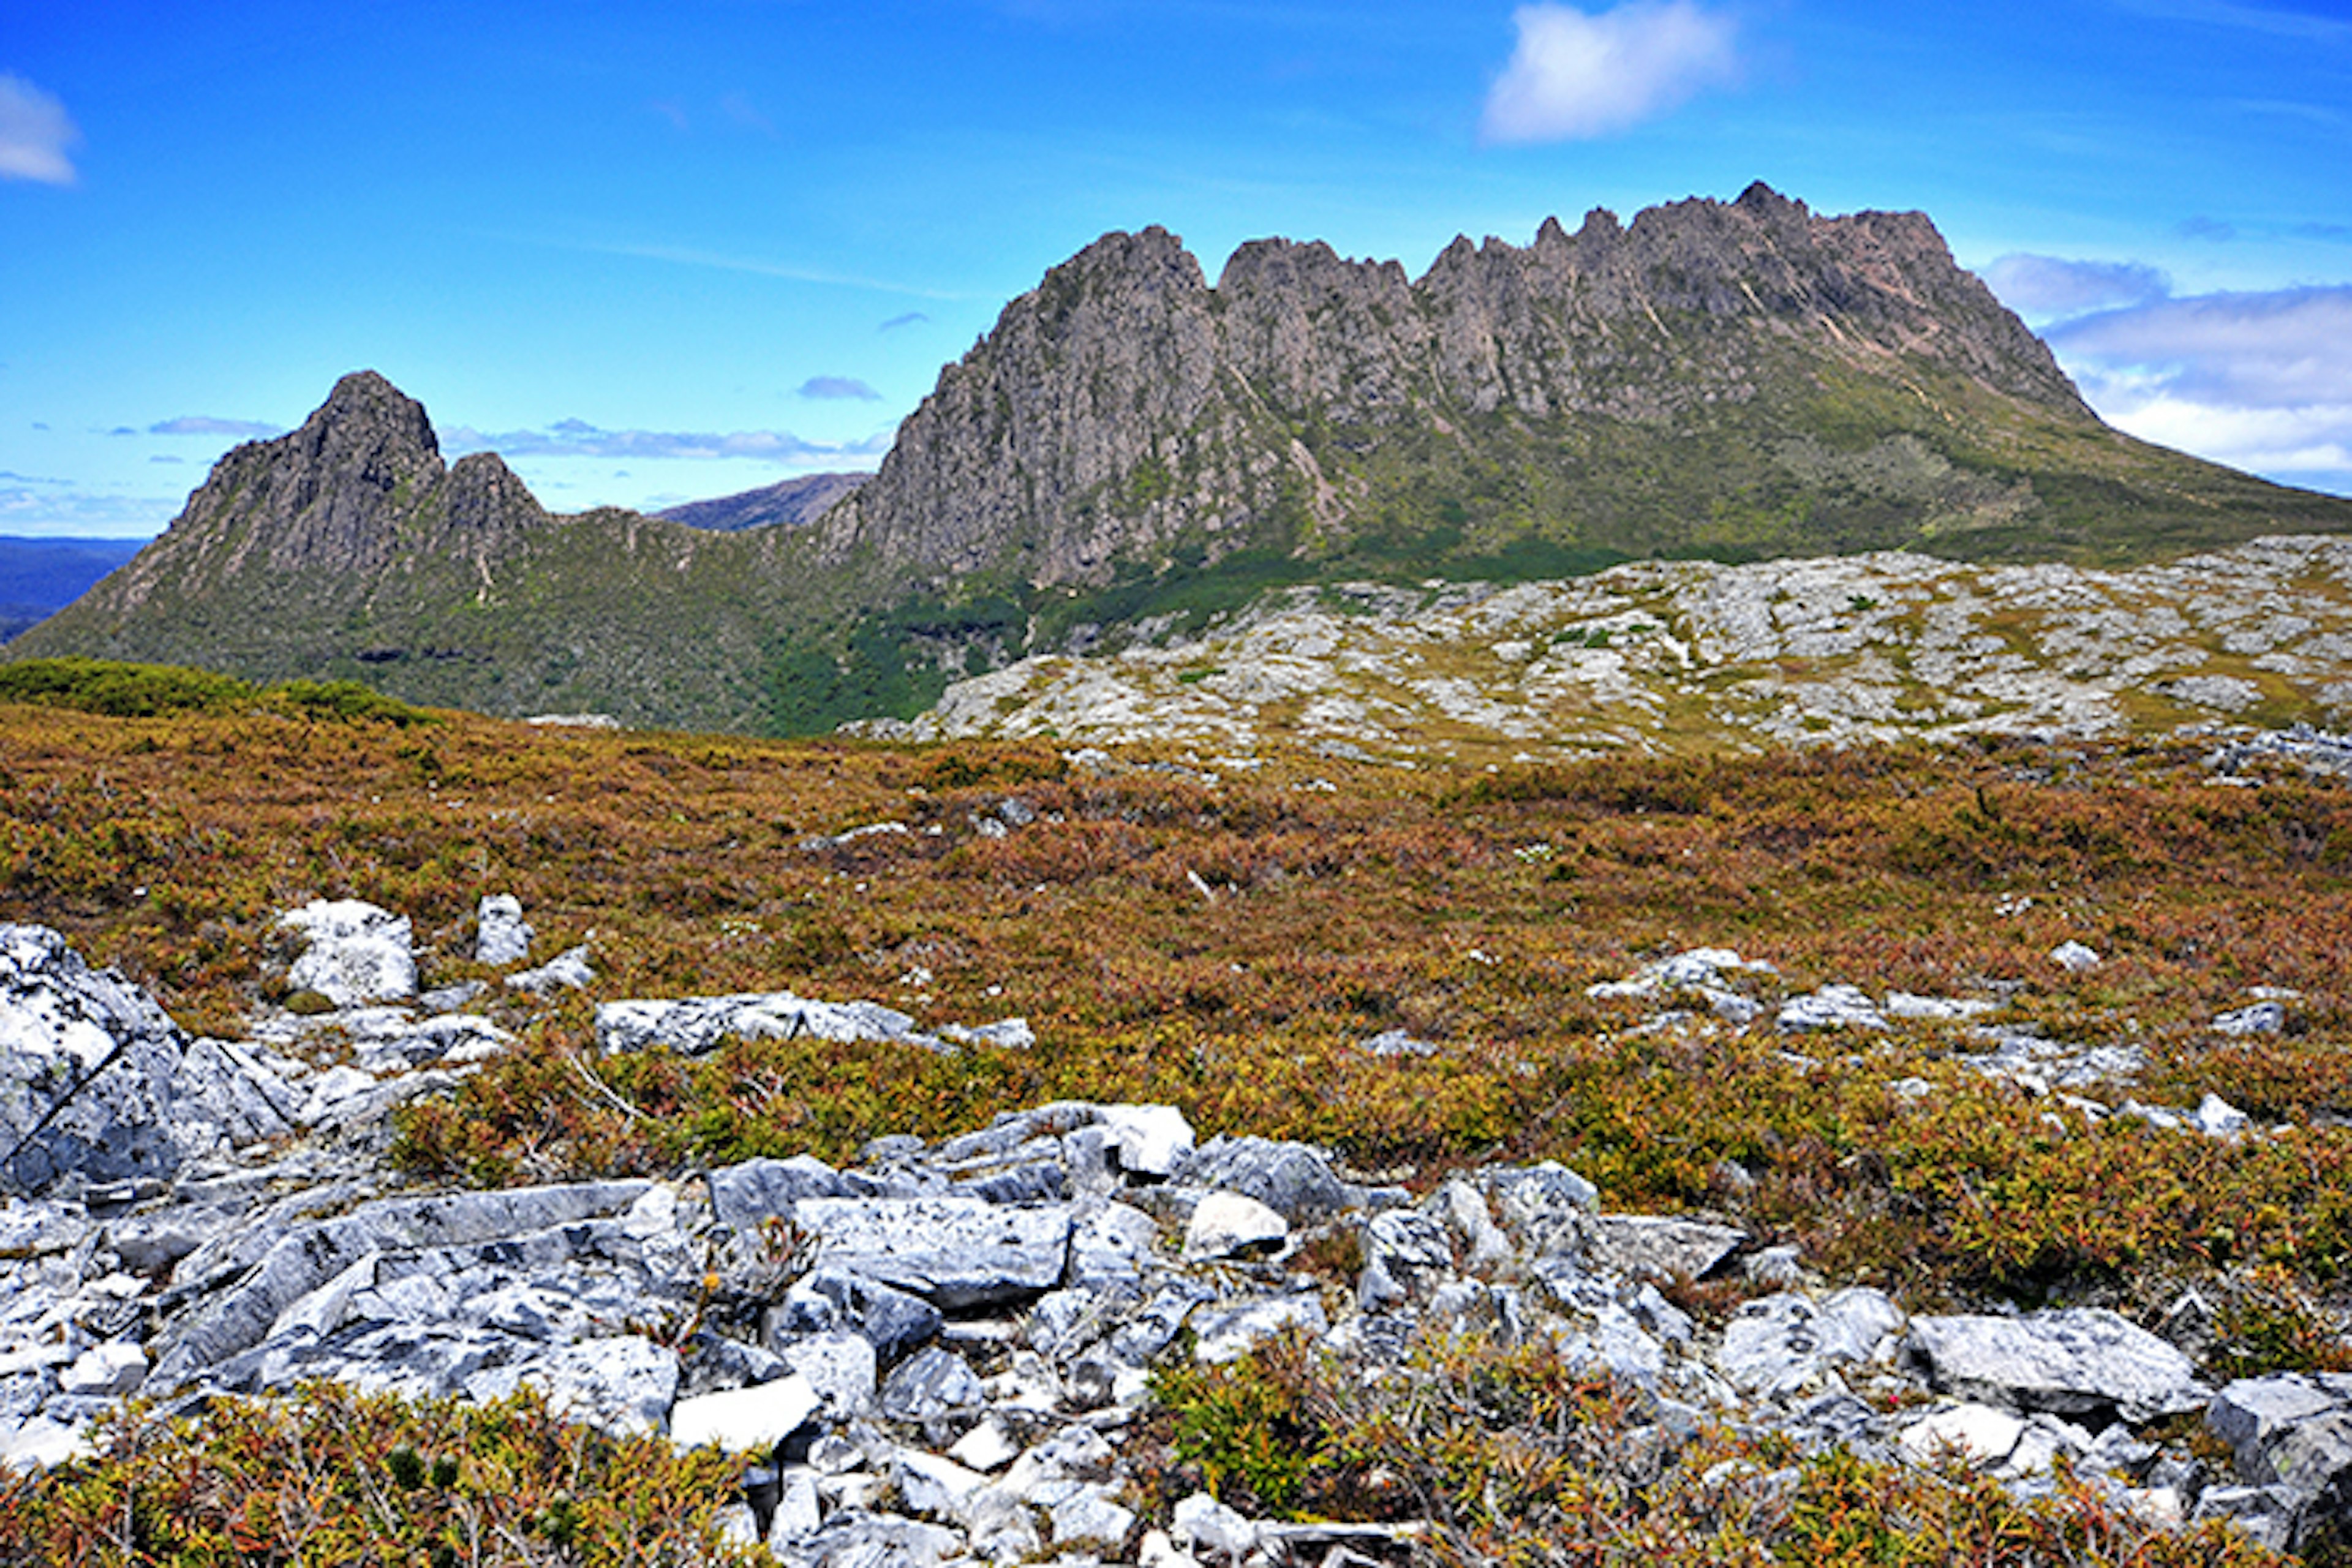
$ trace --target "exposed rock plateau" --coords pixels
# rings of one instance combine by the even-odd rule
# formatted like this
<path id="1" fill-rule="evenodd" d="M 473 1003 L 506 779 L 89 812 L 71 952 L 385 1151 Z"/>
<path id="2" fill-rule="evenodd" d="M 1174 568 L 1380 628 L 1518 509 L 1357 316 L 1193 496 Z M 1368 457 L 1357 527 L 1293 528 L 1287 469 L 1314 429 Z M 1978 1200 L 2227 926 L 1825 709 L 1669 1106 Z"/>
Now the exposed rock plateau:
<path id="1" fill-rule="evenodd" d="M 1088 744 L 1165 740 L 1238 754 L 1275 742 L 1326 748 L 1344 756 L 1481 760 L 2012 734 L 2089 736 L 2213 721 L 2336 720 L 2352 711 L 2352 542 L 2310 536 L 2276 538 L 2158 565 L 2107 570 L 2062 564 L 1985 566 L 1898 553 L 1731 566 L 1705 563 L 1635 563 L 1570 582 L 1403 588 L 1358 583 L 1281 591 L 1202 634 L 1091 657 L 1038 656 L 952 685 L 934 710 L 912 721 L 859 725 L 869 732 L 920 739 L 1048 735 Z"/>

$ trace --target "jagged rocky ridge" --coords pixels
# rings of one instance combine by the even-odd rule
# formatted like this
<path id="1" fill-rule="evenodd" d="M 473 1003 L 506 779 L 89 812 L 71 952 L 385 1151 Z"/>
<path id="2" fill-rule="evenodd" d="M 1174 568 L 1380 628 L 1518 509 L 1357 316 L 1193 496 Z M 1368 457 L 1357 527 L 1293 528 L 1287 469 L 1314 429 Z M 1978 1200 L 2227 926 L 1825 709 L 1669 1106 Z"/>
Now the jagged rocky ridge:
<path id="1" fill-rule="evenodd" d="M 2131 440 L 2095 418 L 2037 340 L 1952 258 L 1921 214 L 1821 216 L 1759 185 L 1730 203 L 1698 200 L 1540 229 L 1529 246 L 1456 241 L 1416 280 L 1395 263 L 1345 261 L 1324 245 L 1264 239 L 1236 251 L 1215 283 L 1164 229 L 1106 236 L 1020 298 L 906 422 L 877 475 L 824 510 L 801 480 L 721 507 L 729 521 L 790 514 L 730 532 L 614 510 L 551 515 L 492 453 L 445 465 L 422 407 L 369 372 L 347 377 L 299 431 L 230 453 L 162 540 L 9 650 L 195 664 L 253 679 L 357 677 L 399 697 L 511 716 L 593 710 L 636 723 L 798 731 L 924 709 L 949 680 L 1034 653 L 1144 641 L 1286 584 L 1559 579 L 1631 557 L 1685 554 L 1784 558 L 1904 548 L 1944 557 L 2135 561 L 2272 534 L 2352 527 L 2352 502 L 2286 489 Z"/>
<path id="2" fill-rule="evenodd" d="M 9 645 L 11 657 L 73 655 L 193 665 L 253 679 L 354 679 L 408 700 L 519 717 L 551 711 L 610 713 L 630 721 L 758 729 L 769 706 L 762 662 L 794 622 L 802 584 L 779 554 L 782 530 L 719 532 L 610 508 L 569 516 L 549 513 L 494 452 L 445 463 L 425 407 L 372 372 L 348 374 L 298 431 L 229 452 L 163 535 L 79 600 Z"/>
<path id="3" fill-rule="evenodd" d="M 1874 212 L 1825 218 L 1758 184 L 1731 204 L 1696 199 L 1645 210 L 1629 225 L 1597 210 L 1573 234 L 1548 220 L 1528 247 L 1457 238 L 1417 280 L 1394 262 L 1347 261 L 1321 243 L 1257 240 L 1234 253 L 1213 289 L 1179 239 L 1160 228 L 1105 237 L 1019 300 L 907 423 L 876 479 L 819 524 L 827 555 L 968 594 L 973 574 L 1034 587 L 1096 588 L 1125 574 L 1246 551 L 1446 568 L 1453 576 L 1583 551 L 1638 555 L 1697 548 L 1781 556 L 1909 546 L 1960 556 L 2143 554 L 2182 528 L 2276 531 L 2294 515 L 2344 517 L 2326 500 L 2237 490 L 2221 471 L 2141 446 L 2099 424 L 2040 342 L 1950 255 L 1925 215 Z"/>
<path id="4" fill-rule="evenodd" d="M 486 1398 L 532 1386 L 581 1419 L 741 1453 L 746 1489 L 730 1528 L 793 1563 L 1059 1561 L 1158 1564 L 1385 1561 L 1412 1555 L 1421 1527 L 1250 1521 L 1202 1495 L 1147 1519 L 1129 1452 L 1154 1366 L 1174 1356 L 1215 1363 L 1290 1331 L 1369 1375 L 1396 1367 L 1417 1336 L 1475 1333 L 1544 1346 L 1626 1389 L 1662 1464 L 1708 1423 L 1906 1464 L 1958 1458 L 2031 1495 L 2063 1460 L 2154 1526 L 2221 1518 L 2279 1547 L 2346 1522 L 2352 1468 L 2352 1378 L 2286 1374 L 2205 1384 L 2191 1360 L 2206 1319 L 2192 1295 L 2152 1331 L 2105 1310 L 1910 1316 L 1880 1291 L 1821 1280 L 1797 1254 L 1705 1219 L 1608 1214 L 1592 1186 L 1558 1164 L 1464 1171 L 1424 1196 L 1352 1176 L 1318 1149 L 1239 1136 L 1203 1142 L 1172 1108 L 1066 1102 L 1027 1109 L 939 1144 L 884 1136 L 846 1170 L 800 1155 L 686 1174 L 470 1193 L 411 1189 L 373 1158 L 390 1105 L 436 1090 L 509 1042 L 462 988 L 421 994 L 404 920 L 352 902 L 310 905 L 286 919 L 305 947 L 291 977 L 332 1005 L 312 1019 L 273 1014 L 243 1043 L 191 1041 L 118 975 L 89 970 L 49 931 L 0 927 L 0 1060 L 14 1194 L 0 1213 L 0 1457 L 18 1470 L 68 1462 L 94 1415 L 130 1394 L 194 1413 L 211 1390 L 268 1394 L 322 1375 L 375 1389 Z M 2108 1114 L 2066 1089 L 2133 1073 L 2129 1049 L 2069 1049 L 2000 1021 L 1993 1004 L 1832 985 L 1773 1001 L 1770 967 L 1701 948 L 1595 989 L 1646 1009 L 1650 1028 L 1869 1035 L 1916 1022 L 1971 1024 L 1995 1045 L 1968 1058 L 2074 1115 Z M 704 1049 L 726 1033 L 813 1031 L 958 1048 L 888 1009 L 774 995 L 605 1004 L 597 1019 L 604 1050 Z M 1719 1331 L 1699 1329 L 1659 1286 L 1733 1273 L 1756 1293 Z M 2272 1137 L 2210 1095 L 2194 1110 L 2123 1104 L 2169 1137 Z M 485 900 L 478 953 L 520 964 L 531 939 L 512 900 Z M 1344 1289 L 1302 1268 L 1312 1244 L 1351 1235 L 1363 1263 Z M 2234 1458 L 2218 1471 L 2155 1424 L 2196 1412 Z M 585 982 L 585 959 L 508 975 L 519 992 Z M 2269 1002 L 2213 1020 L 2223 1035 L 2281 1028 L 2285 1009 Z M 1364 1048 L 1411 1058 L 1435 1047 L 1383 1036 Z M 2051 961 L 2087 971 L 2099 955 L 2069 942 Z M 357 1065 L 320 1066 L 346 1039 Z M 1009 1020 L 985 1044 L 1021 1048 Z"/>

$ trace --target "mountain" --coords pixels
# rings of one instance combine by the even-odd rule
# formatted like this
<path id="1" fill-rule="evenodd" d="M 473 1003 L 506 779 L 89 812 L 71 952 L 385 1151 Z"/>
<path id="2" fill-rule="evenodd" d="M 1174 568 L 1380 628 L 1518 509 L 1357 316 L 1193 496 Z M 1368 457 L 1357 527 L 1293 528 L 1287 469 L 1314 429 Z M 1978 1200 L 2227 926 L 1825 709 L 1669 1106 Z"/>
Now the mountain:
<path id="1" fill-rule="evenodd" d="M 1694 199 L 1644 211 L 1628 224 L 1596 211 L 1572 234 L 1549 220 L 1528 247 L 1456 240 L 1423 275 L 1277 238 L 1243 246 L 1215 282 L 1166 230 L 1106 236 L 1021 296 L 905 423 L 877 475 L 827 507 L 793 484 L 719 504 L 738 523 L 770 503 L 798 513 L 725 531 L 615 510 L 550 515 L 494 454 L 444 465 L 423 408 L 370 373 L 347 377 L 300 431 L 230 453 L 155 545 L 12 649 L 206 664 L 253 678 L 354 675 L 405 699 L 511 713 L 590 708 L 636 722 L 802 731 L 926 708 L 950 682 L 1024 658 L 1189 635 L 1272 589 L 1311 583 L 1561 579 L 1639 557 L 1754 560 L 1904 549 L 1955 559 L 2122 564 L 2283 532 L 2352 532 L 2352 501 L 2285 489 L 2131 439 L 2100 422 L 2035 337 L 1952 257 L 1922 214 L 1820 215 L 1759 184 L 1730 204 Z"/>
<path id="2" fill-rule="evenodd" d="M 613 508 L 566 516 L 546 512 L 498 455 L 482 452 L 446 465 L 425 408 L 372 371 L 347 375 L 298 431 L 229 452 L 163 536 L 74 604 L 9 646 L 16 658 L 65 654 L 194 665 L 265 680 L 303 677 L 356 679 L 408 700 L 514 715 L 595 710 L 637 723 L 744 729 L 766 724 L 761 679 L 793 597 L 771 532 L 716 533 Z"/>
<path id="3" fill-rule="evenodd" d="M 2137 442 L 2103 426 L 2032 333 L 1956 263 L 1925 216 L 1871 212 L 1828 219 L 1758 184 L 1731 205 L 1695 199 L 1643 212 L 1630 226 L 1595 211 L 1573 235 L 1547 221 L 1529 247 L 1456 240 L 1418 280 L 1393 263 L 1345 261 L 1323 245 L 1260 240 L 1237 250 L 1213 288 L 1177 239 L 1160 229 L 1106 237 L 1020 298 L 904 426 L 877 478 L 821 524 L 827 558 L 970 594 L 972 577 L 1087 591 L 1190 561 L 1267 551 L 1303 568 L 1500 575 L 1657 553 L 1759 557 L 1913 547 L 1952 557 L 2125 560 L 2294 528 L 2347 526 L 2352 503 L 2291 491 Z"/>
<path id="4" fill-rule="evenodd" d="M 132 557 L 145 542 L 108 538 L 0 536 L 0 642 L 5 642 L 75 599 L 100 578 Z"/>
<path id="5" fill-rule="evenodd" d="M 865 484 L 871 476 L 858 471 L 804 475 L 751 490 L 664 509 L 653 515 L 701 529 L 728 531 L 771 526 L 793 527 L 814 521 L 837 501 Z"/>

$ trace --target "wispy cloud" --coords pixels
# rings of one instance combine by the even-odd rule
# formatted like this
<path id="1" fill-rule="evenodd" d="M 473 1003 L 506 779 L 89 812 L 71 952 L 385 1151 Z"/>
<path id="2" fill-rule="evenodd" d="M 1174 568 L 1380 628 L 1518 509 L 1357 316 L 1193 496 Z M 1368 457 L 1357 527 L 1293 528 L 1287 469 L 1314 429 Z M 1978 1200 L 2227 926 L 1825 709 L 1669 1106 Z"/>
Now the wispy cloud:
<path id="1" fill-rule="evenodd" d="M 735 127 L 776 139 L 779 133 L 773 122 L 761 112 L 748 95 L 740 91 L 726 93 L 719 100 L 720 113 Z"/>
<path id="2" fill-rule="evenodd" d="M 1980 276 L 2005 305 L 2031 318 L 2068 317 L 2093 310 L 2142 303 L 2170 295 L 2170 281 L 2159 268 L 2138 263 L 2072 260 L 2031 253 L 2012 253 L 1997 258 L 1984 268 Z"/>
<path id="3" fill-rule="evenodd" d="M 1706 89 L 1732 82 L 1739 73 L 1735 19 L 1685 0 L 1633 0 L 1614 9 L 1591 15 L 1571 5 L 1547 3 L 1523 5 L 1513 14 L 1518 37 L 1514 54 L 1486 99 L 1481 133 L 1491 142 L 1542 142 L 1602 137 L 1665 113 Z"/>
<path id="4" fill-rule="evenodd" d="M 2232 240 L 2238 236 L 2235 226 L 2226 221 L 2203 215 L 2195 215 L 2176 225 L 2176 231 L 2184 237 L 2222 243 Z"/>
<path id="5" fill-rule="evenodd" d="M 148 426 L 148 433 L 156 435 L 225 436 L 247 439 L 272 437 L 285 433 L 283 426 L 268 423 L 204 416 L 183 416 Z"/>
<path id="6" fill-rule="evenodd" d="M 880 394 L 860 379 L 829 375 L 820 375 L 805 381 L 797 390 L 798 395 L 809 399 L 835 400 L 880 401 Z"/>
<path id="7" fill-rule="evenodd" d="M 885 321 L 879 324 L 877 331 L 887 332 L 929 321 L 931 318 L 923 311 L 917 310 L 903 313 Z"/>
<path id="8" fill-rule="evenodd" d="M 583 243 L 574 245 L 557 242 L 558 247 L 775 278 L 794 281 L 865 289 L 936 300 L 959 300 L 971 297 L 966 294 L 824 270 L 682 247 L 654 245 Z"/>
<path id="9" fill-rule="evenodd" d="M 2046 336 L 2091 403 L 2111 422 L 2132 434 L 2258 472 L 2299 476 L 2336 489 L 2352 490 L 2352 285 L 2157 300 L 2088 315 L 2052 327 Z"/>
<path id="10" fill-rule="evenodd" d="M 758 431 L 715 433 L 608 430 L 577 419 L 563 419 L 543 429 L 484 432 L 462 426 L 441 435 L 443 449 L 457 455 L 488 450 L 511 458 L 583 457 L 639 460 L 747 458 L 787 465 L 875 456 L 887 449 L 891 437 L 883 435 L 851 443 L 814 442 L 787 432 Z"/>
<path id="11" fill-rule="evenodd" d="M 25 180 L 60 185 L 73 184 L 79 176 L 69 155 L 82 137 L 58 99 L 15 74 L 0 74 L 0 180 Z"/>
<path id="12" fill-rule="evenodd" d="M 2145 16 L 2267 34 L 2273 37 L 2325 43 L 2352 42 L 2352 22 L 2296 8 L 2237 3 L 2233 0 L 2125 0 L 2124 9 Z"/>

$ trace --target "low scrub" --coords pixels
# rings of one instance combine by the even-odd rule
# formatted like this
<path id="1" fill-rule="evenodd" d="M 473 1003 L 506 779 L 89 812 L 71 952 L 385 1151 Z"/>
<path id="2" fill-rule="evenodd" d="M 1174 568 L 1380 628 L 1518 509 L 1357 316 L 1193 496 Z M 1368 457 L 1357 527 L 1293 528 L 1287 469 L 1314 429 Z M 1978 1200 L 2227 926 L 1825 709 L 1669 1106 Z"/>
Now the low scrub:
<path id="1" fill-rule="evenodd" d="M 682 1454 L 657 1434 L 619 1438 L 558 1417 L 532 1394 L 484 1405 L 451 1400 L 421 1405 L 318 1384 L 286 1400 L 215 1400 L 199 1421 L 162 1421 L 133 1405 L 103 1416 L 93 1430 L 97 1452 L 37 1479 L 0 1479 L 0 1561 L 110 1568 L 344 1568 L 365 1564 L 436 1568 L 716 1568 L 770 1560 L 724 1543 L 714 1528 L 714 1512 L 731 1498 L 735 1469 L 715 1448 Z"/>
<path id="2" fill-rule="evenodd" d="M 1204 1486 L 1228 1504 L 1259 1516 L 1427 1522 L 1413 1560 L 1451 1568 L 1632 1568 L 1662 1563 L 1849 1568 L 2250 1568 L 2285 1561 L 2218 1522 L 2176 1535 L 2120 1508 L 2100 1488 L 2061 1472 L 2048 1497 L 2021 1500 L 1991 1479 L 1968 1471 L 1867 1463 L 1841 1449 L 1802 1454 L 1786 1437 L 1745 1438 L 1723 1430 L 1677 1428 L 1651 1395 L 1576 1372 L 1547 1343 L 1507 1349 L 1480 1338 L 1424 1340 L 1404 1374 L 1365 1384 L 1293 1337 L 1227 1365 L 1171 1367 L 1156 1379 L 1157 1426 L 1169 1458 L 1158 1484 L 1168 1500 Z"/>

